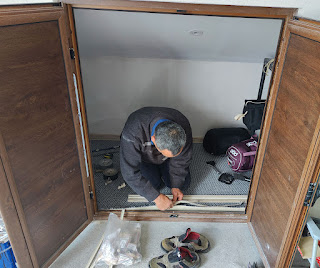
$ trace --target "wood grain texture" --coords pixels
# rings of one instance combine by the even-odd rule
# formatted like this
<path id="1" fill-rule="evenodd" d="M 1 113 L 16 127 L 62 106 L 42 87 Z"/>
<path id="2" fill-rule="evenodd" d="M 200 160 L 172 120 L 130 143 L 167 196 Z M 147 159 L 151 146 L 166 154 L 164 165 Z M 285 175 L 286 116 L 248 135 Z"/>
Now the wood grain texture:
<path id="1" fill-rule="evenodd" d="M 11 188 L 15 188 L 21 205 L 18 212 L 25 221 L 24 231 L 30 236 L 29 250 L 36 260 L 35 267 L 43 265 L 88 219 L 82 182 L 77 145 L 69 96 L 58 22 L 54 21 L 0 27 L 0 91 L 0 131 L 3 138 L 3 143 L 1 147 L 1 158 L 5 159 L 4 166 L 8 179 Z"/>
<path id="2" fill-rule="evenodd" d="M 0 183 L 1 187 L 0 192 L 0 208 L 3 219 L 5 223 L 7 232 L 10 234 L 10 239 L 11 245 L 13 249 L 15 257 L 18 262 L 19 267 L 24 267 L 28 268 L 34 267 L 30 254 L 25 236 L 21 227 L 20 219 L 18 213 L 7 178 L 6 176 L 1 158 L 0 159 Z"/>
<path id="3" fill-rule="evenodd" d="M 58 6 L 46 5 L 39 5 L 41 6 L 35 5 L 36 6 L 30 5 L 25 6 L 5 7 L 0 7 L 0 26 L 21 24 L 37 22 L 43 21 L 56 20 L 61 17 L 61 12 L 62 8 Z"/>
<path id="4" fill-rule="evenodd" d="M 90 161 L 91 155 L 87 152 L 88 148 L 82 138 L 82 131 L 85 139 L 85 131 L 88 126 L 84 126 L 82 121 L 82 126 L 80 123 L 80 118 L 82 119 L 81 106 L 80 109 L 80 115 L 79 117 L 78 108 L 78 100 L 76 94 L 75 86 L 73 76 L 76 72 L 75 61 L 71 59 L 70 54 L 70 49 L 72 46 L 71 30 L 69 26 L 67 7 L 65 5 L 64 9 L 64 13 L 59 20 L 59 27 L 61 42 L 63 53 L 67 80 L 69 93 L 69 97 L 70 101 L 74 124 L 74 128 L 76 137 L 78 152 L 80 166 L 81 170 L 83 187 L 88 218 L 89 221 L 92 221 L 93 217 L 93 204 L 90 198 L 90 179 L 87 175 L 86 165 L 88 164 L 89 175 L 90 177 L 90 169 L 88 161 L 86 164 L 85 154 L 89 162 Z M 80 94 L 79 89 L 77 84 L 77 91 L 78 95 Z"/>
<path id="5" fill-rule="evenodd" d="M 80 109 L 83 127 L 83 131 L 87 158 L 89 173 L 89 178 L 87 178 L 87 182 L 89 191 L 93 193 L 93 200 L 89 198 L 90 199 L 92 210 L 90 214 L 94 214 L 98 211 L 97 206 L 97 201 L 95 191 L 94 176 L 90 145 L 87 119 L 83 86 L 81 74 L 80 61 L 77 42 L 76 35 L 75 25 L 72 8 L 70 5 L 65 5 L 65 11 L 67 20 L 66 24 L 69 26 L 70 34 L 70 45 L 74 50 L 75 54 L 75 58 L 73 61 L 73 70 L 76 75 L 77 81 Z"/>
<path id="6" fill-rule="evenodd" d="M 292 210 L 290 217 L 291 217 L 291 224 L 287 226 L 287 229 L 285 233 L 288 238 L 282 245 L 280 250 L 283 255 L 278 257 L 278 267 L 290 267 L 290 264 L 293 260 L 295 250 L 300 238 L 302 230 L 305 226 L 305 222 L 309 208 L 302 205 L 307 191 L 307 187 L 310 182 L 317 183 L 320 171 L 320 116 L 319 118 L 310 148 L 313 148 L 307 157 L 308 167 L 307 165 L 301 177 L 306 178 L 300 182 L 298 193 L 295 199 L 294 203 L 298 204 L 295 210 Z M 291 33 L 313 40 L 319 43 L 320 41 L 320 25 L 313 21 L 303 20 L 304 21 L 295 20 L 290 22 L 288 29 L 289 29 Z"/>
<path id="7" fill-rule="evenodd" d="M 302 230 L 304 229 L 309 211 L 310 211 L 310 207 L 304 206 L 302 204 L 306 195 L 307 187 L 310 182 L 314 183 L 319 184 L 320 168 L 320 134 L 318 137 L 314 137 L 316 141 L 314 148 L 314 152 L 312 152 L 312 156 L 310 157 L 309 166 L 304 177 L 307 178 L 300 183 L 299 187 L 300 191 L 300 195 L 296 197 L 295 203 L 299 204 L 294 211 L 293 210 L 290 216 L 292 217 L 291 225 L 287 226 L 287 230 L 286 233 L 288 238 L 282 246 L 281 253 L 282 251 L 282 256 L 278 257 L 278 267 L 291 267 L 290 263 L 293 261 L 296 248 L 298 244 L 302 234 Z M 316 132 L 320 133 L 320 121 L 319 119 Z M 318 188 L 316 184 L 315 189 Z"/>
<path id="8" fill-rule="evenodd" d="M 308 23 L 309 24 L 320 26 L 320 21 L 312 20 L 306 18 L 296 17 L 294 18 L 300 22 Z"/>
<path id="9" fill-rule="evenodd" d="M 191 14 L 200 14 L 211 15 L 228 16 L 272 18 L 280 18 L 293 17 L 297 10 L 292 8 L 277 8 L 261 7 L 239 6 L 216 5 L 200 4 L 177 3 L 163 2 L 134 1 L 118 0 L 93 0 L 89 3 L 85 0 L 63 0 L 62 3 L 72 4 L 73 7 L 84 8 L 123 10 L 154 12 L 174 13 Z"/>
<path id="10" fill-rule="evenodd" d="M 320 83 L 318 79 L 320 72 L 320 43 L 314 41 L 295 34 L 291 34 L 289 41 L 276 103 L 260 176 L 259 183 L 252 213 L 251 222 L 268 262 L 271 267 L 278 267 L 280 261 L 279 256 L 280 248 L 282 251 L 293 215 L 292 211 L 296 209 L 296 201 L 300 195 L 299 186 L 303 185 L 310 160 L 310 152 L 315 144 L 316 131 L 320 112 Z"/>

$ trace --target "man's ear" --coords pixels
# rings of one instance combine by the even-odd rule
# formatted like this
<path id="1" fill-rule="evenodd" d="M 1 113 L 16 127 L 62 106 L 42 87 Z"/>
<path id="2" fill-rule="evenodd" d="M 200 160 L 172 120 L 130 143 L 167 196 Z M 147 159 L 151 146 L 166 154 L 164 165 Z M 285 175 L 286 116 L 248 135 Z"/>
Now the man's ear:
<path id="1" fill-rule="evenodd" d="M 151 140 L 155 145 L 155 136 L 153 136 L 155 135 L 151 136 Z"/>

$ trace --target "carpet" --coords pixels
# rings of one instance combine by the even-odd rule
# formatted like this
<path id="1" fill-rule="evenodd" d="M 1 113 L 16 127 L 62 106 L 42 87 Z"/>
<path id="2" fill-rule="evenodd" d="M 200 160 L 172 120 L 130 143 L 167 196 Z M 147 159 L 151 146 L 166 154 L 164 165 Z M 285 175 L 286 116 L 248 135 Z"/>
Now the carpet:
<path id="1" fill-rule="evenodd" d="M 235 180 L 232 184 L 228 185 L 218 181 L 218 175 L 210 165 L 205 162 L 214 160 L 219 171 L 224 172 L 233 173 L 227 162 L 227 158 L 224 156 L 214 156 L 206 152 L 203 148 L 202 144 L 198 143 L 194 143 L 193 148 L 193 159 L 190 167 L 191 179 L 190 187 L 183 193 L 186 195 L 247 195 L 249 190 L 249 183 L 245 181 Z M 127 198 L 129 194 L 136 194 L 128 185 L 121 189 L 117 189 L 124 181 L 121 175 L 116 180 L 106 186 L 102 173 L 95 173 L 94 178 L 98 209 L 101 210 L 106 210 L 114 208 L 124 208 L 136 206 L 145 206 L 153 203 L 128 203 Z M 91 146 L 91 150 L 102 149 L 120 145 L 118 141 L 94 140 L 90 142 Z M 119 149 L 112 150 L 108 151 L 113 153 L 113 166 L 119 170 L 120 170 L 119 159 Z M 93 164 L 96 165 L 103 158 L 103 154 L 98 156 L 93 156 Z M 171 194 L 170 189 L 165 186 L 160 192 L 166 194 Z M 251 171 L 244 174 L 249 177 L 251 176 Z M 227 206 L 229 204 L 221 204 Z"/>

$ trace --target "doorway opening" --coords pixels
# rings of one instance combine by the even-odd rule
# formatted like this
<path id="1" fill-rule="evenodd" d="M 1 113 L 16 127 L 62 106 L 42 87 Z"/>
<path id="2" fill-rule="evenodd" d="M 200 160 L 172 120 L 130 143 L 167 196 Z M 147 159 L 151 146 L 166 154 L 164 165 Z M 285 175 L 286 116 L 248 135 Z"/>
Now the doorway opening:
<path id="1" fill-rule="evenodd" d="M 79 52 L 91 146 L 95 188 L 98 210 L 145 207 L 153 204 L 136 199 L 135 193 L 124 181 L 120 171 L 118 146 L 122 129 L 128 116 L 137 109 L 148 106 L 167 107 L 178 109 L 189 119 L 193 134 L 193 159 L 190 167 L 191 177 L 191 185 L 184 195 L 195 196 L 205 208 L 189 206 L 189 210 L 205 210 L 244 213 L 251 182 L 239 179 L 227 184 L 218 181 L 219 175 L 207 162 L 215 161 L 217 169 L 222 173 L 233 173 L 225 156 L 214 156 L 205 151 L 202 144 L 203 137 L 210 128 L 245 127 L 241 120 L 236 122 L 233 117 L 242 112 L 245 100 L 257 98 L 265 58 L 274 58 L 276 53 L 283 20 L 254 18 L 211 16 L 134 12 L 73 8 Z M 117 179 L 106 182 L 106 176 L 101 172 L 100 165 L 103 161 L 108 165 L 110 158 L 114 169 L 119 171 Z M 264 83 L 262 99 L 267 99 L 271 74 L 270 70 Z M 165 187 L 160 191 L 165 194 L 170 194 L 170 189 Z M 241 175 L 253 180 L 250 171 Z M 207 202 L 198 198 L 211 197 Z"/>

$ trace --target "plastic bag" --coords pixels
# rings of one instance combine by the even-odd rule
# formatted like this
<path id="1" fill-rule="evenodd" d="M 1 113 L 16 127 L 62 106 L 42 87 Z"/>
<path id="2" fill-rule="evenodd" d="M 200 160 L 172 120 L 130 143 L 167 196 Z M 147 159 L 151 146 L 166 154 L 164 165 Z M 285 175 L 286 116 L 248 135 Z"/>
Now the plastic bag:
<path id="1" fill-rule="evenodd" d="M 106 229 L 102 243 L 91 267 L 100 268 L 104 267 L 108 267 L 111 265 L 122 265 L 129 266 L 140 262 L 142 257 L 140 253 L 140 244 L 141 228 L 141 224 L 127 221 L 123 221 L 118 218 L 116 214 L 111 213 L 109 216 Z"/>
<path id="2" fill-rule="evenodd" d="M 0 212 L 0 243 L 6 243 L 9 239 L 8 234 L 7 234 L 3 219 L 2 220 L 2 216 Z"/>

